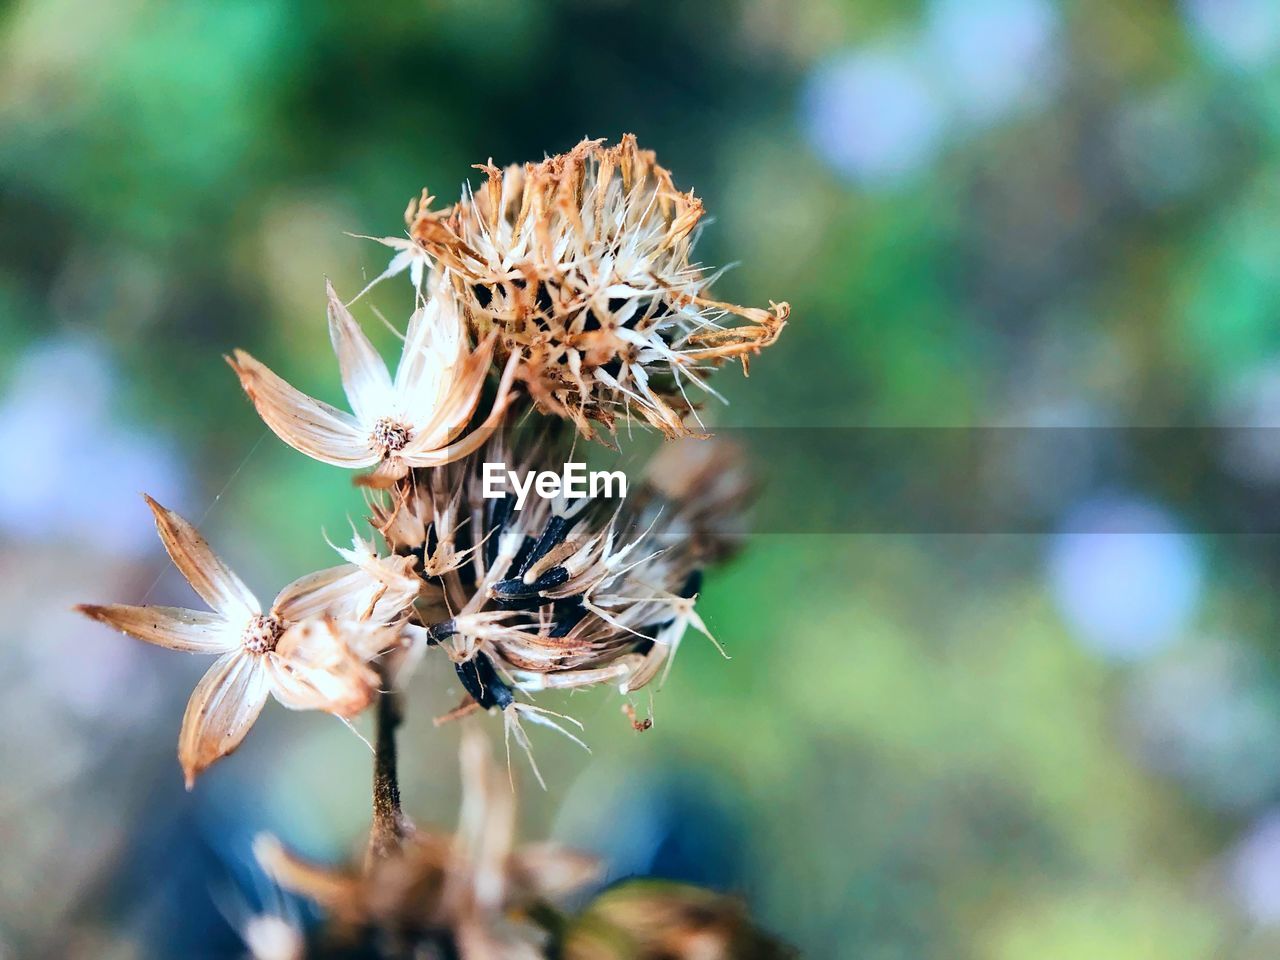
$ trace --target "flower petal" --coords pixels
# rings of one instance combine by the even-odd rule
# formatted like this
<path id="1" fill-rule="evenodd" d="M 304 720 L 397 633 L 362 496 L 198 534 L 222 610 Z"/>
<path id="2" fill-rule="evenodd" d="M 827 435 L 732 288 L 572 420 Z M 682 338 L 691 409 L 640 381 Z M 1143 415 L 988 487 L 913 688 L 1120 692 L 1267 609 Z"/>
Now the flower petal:
<path id="1" fill-rule="evenodd" d="M 237 350 L 228 360 L 263 420 L 282 440 L 297 450 L 322 462 L 348 468 L 363 468 L 377 463 L 381 455 L 374 447 L 368 431 L 351 415 L 300 392 L 244 351 Z"/>
<path id="2" fill-rule="evenodd" d="M 141 640 L 169 649 L 187 652 L 217 654 L 235 649 L 240 644 L 235 630 L 221 614 L 160 606 L 134 606 L 117 604 L 102 606 L 84 604 L 75 608 L 82 614 Z"/>
<path id="3" fill-rule="evenodd" d="M 363 877 L 356 873 L 313 864 L 286 850 L 275 837 L 267 834 L 259 834 L 253 841 L 253 852 L 259 864 L 271 879 L 285 889 L 314 901 L 322 908 L 337 911 L 359 904 L 363 891 Z"/>
<path id="4" fill-rule="evenodd" d="M 273 610 L 277 616 L 286 621 L 295 622 L 329 613 L 336 616 L 345 613 L 349 593 L 357 582 L 367 586 L 368 581 L 359 569 L 348 564 L 342 564 L 302 576 L 283 588 L 273 604 Z"/>
<path id="5" fill-rule="evenodd" d="M 514 351 L 504 371 L 493 406 L 487 418 L 468 435 L 460 440 L 454 440 L 453 436 L 447 436 L 444 442 L 434 447 L 428 443 L 411 441 L 398 455 L 400 460 L 411 467 L 427 467 L 440 466 L 466 457 L 483 445 L 500 425 L 507 406 L 511 398 L 510 391 L 513 379 L 519 363 L 519 355 Z"/>
<path id="6" fill-rule="evenodd" d="M 191 789 L 197 776 L 213 763 L 234 751 L 240 744 L 260 713 L 269 692 L 268 678 L 261 658 L 240 650 L 221 656 L 200 681 L 188 702 L 179 739 L 179 758 L 185 774 L 187 790 Z"/>
<path id="7" fill-rule="evenodd" d="M 509 859 L 515 842 L 516 815 L 512 791 L 502 789 L 498 770 L 492 761 L 489 740 L 473 728 L 465 728 L 460 747 L 460 759 L 462 778 L 462 803 L 456 841 L 465 851 L 471 866 L 473 893 L 478 903 L 488 909 L 500 909 L 507 893 Z"/>
<path id="8" fill-rule="evenodd" d="M 427 304 L 414 311 L 409 322 L 395 380 L 395 388 L 406 408 L 404 412 L 412 419 L 419 419 L 424 406 L 428 418 L 442 390 L 445 375 L 461 358 L 463 347 L 463 325 L 455 310 L 449 310 L 446 292 L 434 296 Z"/>
<path id="9" fill-rule="evenodd" d="M 497 335 L 495 333 L 486 338 L 475 351 L 469 354 L 459 363 L 453 364 L 446 373 L 445 387 L 434 399 L 430 408 L 417 410 L 415 422 L 415 434 L 405 449 L 406 452 L 438 449 L 448 443 L 473 415 L 487 378 Z"/>
<path id="10" fill-rule="evenodd" d="M 381 238 L 353 235 L 361 239 L 371 239 L 386 246 L 399 251 L 393 257 L 384 271 L 372 280 L 352 299 L 352 303 L 362 298 L 366 293 L 383 280 L 398 275 L 408 269 L 415 290 L 420 289 L 425 266 L 427 261 L 427 255 L 412 239 L 391 237 Z"/>
<path id="11" fill-rule="evenodd" d="M 272 692 L 278 701 L 291 710 L 321 710 L 350 718 L 368 707 L 377 695 L 379 680 L 377 673 L 366 664 L 363 653 L 381 651 L 393 643 L 396 631 L 378 626 L 343 623 L 326 618 L 309 620 L 292 626 L 279 641 L 275 652 L 266 657 Z M 349 639 L 355 646 L 366 648 L 357 653 Z"/>
<path id="12" fill-rule="evenodd" d="M 171 559 L 198 594 L 217 612 L 231 622 L 236 623 L 260 612 L 261 608 L 256 598 L 240 579 L 214 552 L 192 524 L 144 494 L 144 498 L 154 513 L 157 530 Z"/>
<path id="13" fill-rule="evenodd" d="M 329 333 L 339 363 L 344 389 L 356 418 L 369 427 L 380 417 L 389 413 L 392 395 L 390 377 L 385 363 L 346 307 L 337 296 L 331 284 L 327 284 Z"/>
<path id="14" fill-rule="evenodd" d="M 305 575 L 285 587 L 276 599 L 272 609 L 282 619 L 293 622 L 326 614 L 339 619 L 370 620 L 377 623 L 386 623 L 398 617 L 418 596 L 423 583 L 413 571 L 414 559 L 406 557 L 380 557 L 370 549 L 363 553 L 340 550 L 351 562 Z"/>

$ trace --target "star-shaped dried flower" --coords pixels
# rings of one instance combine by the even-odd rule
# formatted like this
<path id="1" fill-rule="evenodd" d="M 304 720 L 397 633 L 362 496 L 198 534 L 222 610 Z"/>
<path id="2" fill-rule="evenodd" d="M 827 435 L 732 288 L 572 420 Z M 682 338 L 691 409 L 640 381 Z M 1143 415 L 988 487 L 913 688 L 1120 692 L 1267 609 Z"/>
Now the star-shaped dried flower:
<path id="1" fill-rule="evenodd" d="M 351 414 L 302 393 L 244 351 L 238 349 L 228 360 L 263 420 L 286 443 L 310 457 L 332 465 L 360 469 L 377 465 L 375 484 L 403 477 L 410 468 L 438 466 L 465 456 L 482 444 L 501 422 L 515 370 L 509 362 L 488 417 L 469 433 L 465 433 L 479 403 L 490 368 L 496 337 L 485 338 L 474 351 L 468 348 L 465 333 L 450 297 L 433 297 L 413 313 L 405 337 L 403 351 L 394 378 L 360 326 L 328 285 L 328 326 Z"/>
<path id="2" fill-rule="evenodd" d="M 423 950 L 442 949 L 446 955 L 478 960 L 542 957 L 543 934 L 528 918 L 538 907 L 593 882 L 598 876 L 597 860 L 552 843 L 516 845 L 515 799 L 505 776 L 493 762 L 487 740 L 473 728 L 464 731 L 460 754 L 463 778 L 463 799 L 458 832 L 452 837 L 413 830 L 397 851 L 351 867 L 327 868 L 290 855 L 272 836 L 260 836 L 255 842 L 255 855 L 264 869 L 282 887 L 310 899 L 326 910 L 339 932 L 352 937 L 371 927 L 403 944 Z"/>
<path id="3" fill-rule="evenodd" d="M 749 356 L 774 343 L 786 323 L 790 307 L 782 302 L 760 310 L 714 300 L 709 289 L 714 278 L 691 258 L 695 227 L 705 212 L 699 198 L 676 189 L 670 173 L 629 134 L 616 147 L 585 139 L 568 153 L 521 166 L 476 165 L 488 178 L 483 187 L 443 210 L 432 210 L 426 193 L 407 213 L 410 236 L 460 304 L 468 324 L 477 336 L 500 333 L 499 355 L 521 355 L 520 376 L 540 409 L 572 420 L 584 437 L 594 436 L 593 422 L 612 430 L 618 417 L 636 414 L 669 437 L 694 433 L 685 418 L 694 410 L 687 389 L 710 392 L 704 374 L 729 358 L 741 359 L 745 371 Z M 399 251 L 384 276 L 407 270 L 422 272 L 422 261 L 401 238 L 381 241 Z"/>
<path id="4" fill-rule="evenodd" d="M 202 611 L 160 606 L 80 605 L 79 612 L 144 641 L 175 650 L 216 655 L 218 659 L 198 683 L 188 703 L 179 737 L 179 757 L 189 790 L 198 774 L 237 748 L 257 718 L 269 694 L 291 709 L 319 709 L 348 718 L 366 708 L 376 695 L 379 680 L 367 661 L 398 643 L 399 628 L 385 626 L 402 612 L 393 608 L 396 602 L 411 605 L 410 580 L 417 582 L 402 557 L 344 565 L 302 578 L 285 587 L 265 614 L 257 599 L 189 522 L 147 496 L 160 537 L 171 559 L 212 610 Z M 399 599 L 379 606 L 388 594 Z"/>

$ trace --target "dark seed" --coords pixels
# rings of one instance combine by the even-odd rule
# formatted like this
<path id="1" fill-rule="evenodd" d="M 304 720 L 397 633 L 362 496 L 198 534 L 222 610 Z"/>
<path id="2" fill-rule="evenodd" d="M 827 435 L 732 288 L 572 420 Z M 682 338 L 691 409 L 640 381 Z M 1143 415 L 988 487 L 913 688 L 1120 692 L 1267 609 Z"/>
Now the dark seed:
<path id="1" fill-rule="evenodd" d="M 515 701 L 513 690 L 501 680 L 488 657 L 482 653 L 478 653 L 471 659 L 454 667 L 465 690 L 481 707 L 488 709 L 494 706 L 505 708 Z"/>
<path id="2" fill-rule="evenodd" d="M 426 627 L 427 641 L 428 645 L 436 645 L 448 638 L 455 635 L 457 632 L 456 620 L 450 619 L 439 623 Z"/>
<path id="3" fill-rule="evenodd" d="M 546 555 L 548 551 L 562 542 L 569 529 L 570 522 L 567 518 L 554 514 L 548 521 L 542 533 L 525 561 L 518 569 L 518 574 L 522 576 L 539 560 Z"/>
<path id="4" fill-rule="evenodd" d="M 548 635 L 553 638 L 563 638 L 589 613 L 579 598 L 575 597 L 564 601 L 557 601 L 554 611 L 554 624 Z"/>
<path id="5" fill-rule="evenodd" d="M 536 597 L 542 592 L 565 583 L 570 578 L 566 567 L 555 565 L 532 583 L 526 584 L 521 576 L 502 580 L 493 585 L 490 591 L 492 597 L 499 600 L 510 601 L 530 599 Z"/>

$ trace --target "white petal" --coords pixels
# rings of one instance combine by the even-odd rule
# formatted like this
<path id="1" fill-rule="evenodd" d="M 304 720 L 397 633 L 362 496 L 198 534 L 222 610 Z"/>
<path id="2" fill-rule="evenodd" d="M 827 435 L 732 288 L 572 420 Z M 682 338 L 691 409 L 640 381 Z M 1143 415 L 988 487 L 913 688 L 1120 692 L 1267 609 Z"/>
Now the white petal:
<path id="1" fill-rule="evenodd" d="M 223 655 L 214 664 L 197 685 L 187 705 L 179 738 L 179 758 L 185 774 L 187 788 L 191 789 L 197 775 L 219 759 L 229 754 L 239 746 L 261 711 L 269 690 L 268 679 L 261 659 L 241 650 Z"/>
<path id="2" fill-rule="evenodd" d="M 302 576 L 283 588 L 273 604 L 273 610 L 278 617 L 293 622 L 328 613 L 340 616 L 339 605 L 345 609 L 350 591 L 360 570 L 348 564 L 342 564 Z"/>
<path id="3" fill-rule="evenodd" d="M 171 559 L 198 594 L 217 612 L 233 623 L 240 622 L 261 611 L 258 600 L 239 578 L 212 550 L 207 542 L 189 522 L 161 505 L 149 496 L 143 495 L 154 514 L 157 530 Z"/>
<path id="4" fill-rule="evenodd" d="M 483 343 L 461 363 L 453 365 L 448 372 L 447 390 L 424 420 L 420 421 L 421 429 L 414 439 L 419 445 L 417 449 L 436 449 L 448 443 L 471 418 L 487 380 L 496 341 L 496 333 L 486 338 Z M 512 361 L 517 356 L 513 352 Z M 412 440 L 409 447 L 414 448 Z"/>
<path id="5" fill-rule="evenodd" d="M 367 608 L 372 584 L 370 578 L 358 567 L 347 563 L 302 576 L 284 588 L 276 600 L 274 609 L 281 618 L 294 622 L 327 614 L 334 617 L 354 617 L 358 615 L 357 607 L 363 602 Z"/>
<path id="6" fill-rule="evenodd" d="M 488 417 L 467 436 L 459 440 L 454 439 L 455 430 L 442 433 L 443 426 L 417 436 L 399 453 L 399 458 L 410 467 L 434 467 L 456 461 L 469 455 L 484 444 L 501 424 L 510 396 L 510 390 L 519 361 L 519 354 L 513 353 L 509 359 Z M 474 403 L 480 391 L 474 388 L 469 401 L 474 412 Z M 448 400 L 441 413 L 456 414 L 456 410 L 449 410 Z M 457 402 L 461 404 L 468 399 L 463 398 Z M 469 412 L 462 422 L 471 416 Z"/>
<path id="7" fill-rule="evenodd" d="M 373 557 L 359 564 L 343 564 L 303 576 L 284 588 L 276 599 L 273 610 L 282 619 L 294 622 L 326 614 L 337 619 L 366 619 L 381 623 L 389 622 L 399 616 L 416 598 L 423 582 L 413 573 L 411 558 L 394 557 L 382 558 Z"/>
<path id="8" fill-rule="evenodd" d="M 221 614 L 160 606 L 134 606 L 114 604 L 105 606 L 85 605 L 77 607 L 78 611 L 91 618 L 139 639 L 165 648 L 186 652 L 215 654 L 228 652 L 240 645 L 237 630 Z"/>
<path id="9" fill-rule="evenodd" d="M 360 299 L 371 289 L 383 280 L 397 275 L 408 268 L 415 287 L 419 287 L 423 270 L 425 254 L 412 240 L 401 238 L 385 238 L 359 237 L 363 239 L 373 239 L 400 252 L 395 254 L 384 271 L 368 283 L 350 302 L 354 303 Z"/>
<path id="10" fill-rule="evenodd" d="M 356 647 L 377 649 L 380 642 L 384 650 L 394 637 L 394 630 L 341 623 L 330 619 L 314 619 L 292 626 L 282 637 L 274 653 L 266 658 L 273 696 L 286 707 L 297 710 L 321 710 L 345 717 L 353 716 L 369 706 L 377 695 L 379 677 L 366 663 L 362 648 L 358 654 L 348 639 L 354 641 Z"/>
<path id="11" fill-rule="evenodd" d="M 329 330 L 332 344 L 338 359 L 344 388 L 353 412 L 363 425 L 370 426 L 380 417 L 390 413 L 391 381 L 386 365 L 354 318 L 337 296 L 331 284 L 327 284 Z"/>
<path id="12" fill-rule="evenodd" d="M 228 361 L 239 376 L 243 387 L 266 424 L 283 440 L 295 449 L 322 462 L 349 468 L 363 468 L 377 463 L 382 457 L 374 447 L 368 431 L 353 416 L 298 391 L 244 351 L 237 350 Z"/>
<path id="13" fill-rule="evenodd" d="M 407 329 L 401 357 L 395 379 L 395 389 L 404 407 L 403 412 L 412 419 L 425 408 L 428 417 L 443 389 L 446 371 L 458 361 L 462 348 L 462 332 L 461 321 L 452 310 L 446 311 L 441 298 L 436 296 L 424 306 L 414 311 Z"/>

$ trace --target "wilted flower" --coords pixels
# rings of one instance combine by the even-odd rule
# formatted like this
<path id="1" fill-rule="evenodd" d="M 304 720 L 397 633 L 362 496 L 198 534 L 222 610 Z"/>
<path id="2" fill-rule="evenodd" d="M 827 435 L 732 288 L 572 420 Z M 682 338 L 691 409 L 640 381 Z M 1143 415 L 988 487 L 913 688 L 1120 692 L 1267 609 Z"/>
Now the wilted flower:
<path id="1" fill-rule="evenodd" d="M 463 435 L 476 410 L 487 379 L 496 337 L 486 337 L 472 352 L 451 298 L 435 296 L 414 312 L 406 332 L 402 355 L 393 380 L 382 358 L 329 285 L 328 325 L 352 414 L 301 393 L 244 351 L 238 350 L 228 360 L 263 420 L 281 439 L 304 454 L 333 465 L 357 469 L 378 465 L 375 476 L 382 482 L 404 476 L 411 467 L 431 467 L 464 457 L 484 442 L 502 420 L 515 367 L 509 363 L 488 417 L 469 434 Z"/>
<path id="2" fill-rule="evenodd" d="M 477 194 L 467 190 L 457 205 L 432 211 L 428 195 L 408 210 L 409 234 L 461 306 L 471 332 L 480 340 L 499 333 L 499 355 L 520 357 L 520 374 L 538 408 L 571 419 L 584 436 L 594 436 L 593 422 L 612 430 L 620 415 L 638 414 L 669 437 L 691 433 L 684 419 L 694 409 L 685 389 L 690 385 L 706 391 L 705 371 L 729 358 L 740 358 L 746 370 L 748 356 L 773 343 L 786 322 L 789 306 L 783 302 L 765 310 L 719 302 L 709 296 L 710 276 L 690 258 L 694 229 L 704 212 L 701 200 L 675 189 L 670 174 L 629 135 L 613 148 L 587 139 L 566 154 L 522 166 L 480 166 L 489 179 Z M 391 269 L 422 271 L 422 260 L 404 240 L 389 238 L 383 241 L 399 250 Z"/>
<path id="3" fill-rule="evenodd" d="M 501 960 L 542 957 L 546 935 L 529 917 L 538 908 L 595 880 L 598 872 L 596 860 L 550 843 L 516 846 L 514 797 L 504 778 L 492 762 L 488 743 L 478 731 L 466 730 L 460 747 L 464 798 L 457 832 L 453 837 L 412 830 L 398 850 L 351 867 L 333 869 L 310 864 L 286 852 L 274 837 L 262 836 L 255 843 L 256 857 L 272 879 L 287 889 L 311 899 L 328 912 L 340 938 L 355 940 L 372 928 L 404 947 L 428 950 L 433 947 L 466 960 Z"/>
<path id="4" fill-rule="evenodd" d="M 271 695 L 292 709 L 316 709 L 349 718 L 376 702 L 371 843 L 361 866 L 334 870 L 306 864 L 265 836 L 254 845 L 259 861 L 280 884 L 321 904 L 346 947 L 393 955 L 489 960 L 779 956 L 732 901 L 691 888 L 618 888 L 597 901 L 577 922 L 557 912 L 551 901 L 593 880 L 596 861 L 550 844 L 516 847 L 514 802 L 480 732 L 463 731 L 464 802 L 458 832 L 450 837 L 417 831 L 402 813 L 397 768 L 404 670 L 437 648 L 449 658 L 466 698 L 438 722 L 496 708 L 503 715 L 509 778 L 513 737 L 542 783 L 522 721 L 548 726 L 577 742 L 578 721 L 530 702 L 540 692 L 614 684 L 625 697 L 665 676 L 690 626 L 717 644 L 696 609 L 704 569 L 734 551 L 749 493 L 739 458 L 723 444 L 666 444 L 637 490 L 550 493 L 546 474 L 569 476 L 573 442 L 638 416 L 670 438 L 694 435 L 689 386 L 708 392 L 707 372 L 773 344 L 788 320 L 787 303 L 748 309 L 711 298 L 712 276 L 690 258 L 702 205 L 628 135 L 616 147 L 585 140 L 567 154 L 504 170 L 485 164 L 486 184 L 438 212 L 426 193 L 407 210 L 408 236 L 382 240 L 397 253 L 379 279 L 408 271 L 416 302 L 394 376 L 334 289 L 328 287 L 328 324 L 350 413 L 303 394 L 242 350 L 227 358 L 261 417 L 288 445 L 323 463 L 362 470 L 373 525 L 391 551 L 386 557 L 357 529 L 339 564 L 297 579 L 264 608 L 188 522 L 148 498 L 166 550 L 210 610 L 120 605 L 78 607 L 92 618 L 157 646 L 218 657 L 188 700 L 178 752 L 189 789 L 200 772 L 238 747 Z M 246 946 L 260 960 L 296 960 L 311 946 L 293 917 L 269 908 L 242 926 Z M 496 465 L 526 474 L 518 492 L 493 490 Z M 638 730 L 648 728 L 629 700 L 622 707 Z M 529 402 L 513 409 L 517 377 Z"/>
<path id="5" fill-rule="evenodd" d="M 419 601 L 416 616 L 427 644 L 441 647 L 449 656 L 468 697 L 454 715 L 481 709 L 501 709 L 508 735 L 528 752 L 521 716 L 578 740 L 558 720 L 576 721 L 517 699 L 517 694 L 616 683 L 623 694 L 645 687 L 670 663 L 689 625 L 711 637 L 695 608 L 703 566 L 728 552 L 714 537 L 745 497 L 741 475 L 730 469 L 726 485 L 681 486 L 679 499 L 649 484 L 624 506 L 603 498 L 532 498 L 519 510 L 511 493 L 496 499 L 485 497 L 480 465 L 485 462 L 512 463 L 504 438 L 493 438 L 473 459 L 415 478 L 374 515 L 393 552 L 420 558 L 423 575 L 435 589 Z M 515 461 L 523 472 L 563 461 L 566 444 L 544 436 L 525 446 Z M 723 444 L 710 448 L 723 458 Z"/>
<path id="6" fill-rule="evenodd" d="M 210 612 L 158 606 L 82 605 L 76 609 L 88 616 L 142 640 L 171 649 L 219 656 L 190 697 L 179 738 L 179 757 L 189 789 L 203 770 L 238 747 L 270 695 L 291 709 L 319 709 L 346 717 L 362 711 L 377 693 L 379 677 L 366 663 L 398 642 L 398 629 L 385 626 L 413 603 L 422 584 L 412 572 L 413 560 L 400 557 L 379 558 L 359 552 L 360 540 L 347 555 L 354 562 L 306 576 L 283 588 L 267 613 L 237 575 L 221 561 L 191 524 L 148 497 L 163 544 L 176 566 L 211 608 Z"/>

